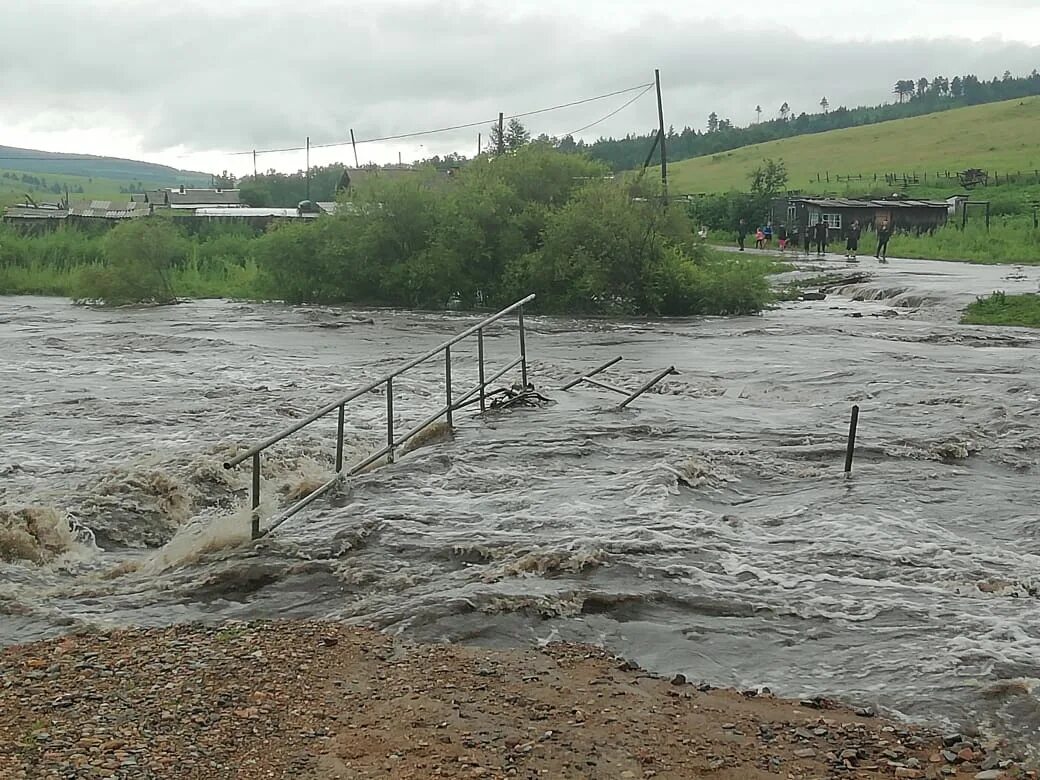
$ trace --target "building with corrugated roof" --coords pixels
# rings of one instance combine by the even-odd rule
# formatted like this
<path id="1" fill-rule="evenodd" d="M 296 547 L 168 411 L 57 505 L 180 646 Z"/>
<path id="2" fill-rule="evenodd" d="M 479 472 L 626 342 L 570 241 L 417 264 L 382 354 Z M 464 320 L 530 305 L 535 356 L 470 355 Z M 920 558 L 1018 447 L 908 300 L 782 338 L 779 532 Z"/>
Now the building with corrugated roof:
<path id="1" fill-rule="evenodd" d="M 818 224 L 821 220 L 827 224 L 829 232 L 835 235 L 842 235 L 854 221 L 858 221 L 863 229 L 872 229 L 884 222 L 897 231 L 921 233 L 930 232 L 946 224 L 950 214 L 950 204 L 946 201 L 902 199 L 895 198 L 878 200 L 798 196 L 773 200 L 770 216 L 773 225 L 783 224 L 792 229 L 804 230 L 806 226 Z"/>

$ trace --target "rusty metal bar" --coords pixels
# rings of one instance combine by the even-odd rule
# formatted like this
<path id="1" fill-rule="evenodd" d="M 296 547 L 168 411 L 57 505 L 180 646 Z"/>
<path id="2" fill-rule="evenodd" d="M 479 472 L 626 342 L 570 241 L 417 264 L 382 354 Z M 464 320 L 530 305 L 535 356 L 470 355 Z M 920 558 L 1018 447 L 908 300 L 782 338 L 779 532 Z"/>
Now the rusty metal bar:
<path id="1" fill-rule="evenodd" d="M 565 391 L 570 389 L 584 380 L 597 374 L 607 369 L 623 360 L 623 356 L 619 356 L 597 367 L 566 384 L 559 389 Z"/>
<path id="2" fill-rule="evenodd" d="M 657 374 L 651 379 L 630 395 L 618 405 L 618 410 L 623 409 L 634 400 L 647 391 L 667 376 L 678 373 L 673 365 Z"/>

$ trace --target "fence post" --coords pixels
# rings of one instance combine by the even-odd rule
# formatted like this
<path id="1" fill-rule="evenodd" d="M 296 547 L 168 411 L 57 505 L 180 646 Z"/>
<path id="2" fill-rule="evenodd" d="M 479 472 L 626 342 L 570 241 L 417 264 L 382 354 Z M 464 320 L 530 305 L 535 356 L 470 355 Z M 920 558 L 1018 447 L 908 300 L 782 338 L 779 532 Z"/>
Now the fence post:
<path id="1" fill-rule="evenodd" d="M 389 449 L 387 456 L 387 463 L 394 463 L 394 423 L 393 416 L 394 412 L 393 395 L 393 378 L 391 377 L 386 380 L 386 400 L 387 422 L 387 445 Z"/>
<path id="2" fill-rule="evenodd" d="M 261 498 L 260 489 L 260 453 L 256 452 L 253 456 L 252 461 L 251 523 L 251 539 L 260 539 L 259 521 L 260 521 L 258 508 L 259 508 Z"/>
<path id="3" fill-rule="evenodd" d="M 451 351 L 450 346 L 445 346 L 445 381 L 446 407 L 447 405 L 446 418 L 447 424 L 449 428 L 453 428 L 452 389 L 451 362 Z"/>
<path id="4" fill-rule="evenodd" d="M 853 405 L 852 410 L 847 445 L 845 467 L 844 471 L 846 475 L 851 475 L 853 460 L 858 422 L 858 418 L 860 409 L 858 405 Z"/>
<path id="5" fill-rule="evenodd" d="M 518 311 L 519 339 L 519 343 L 521 363 L 522 385 L 525 391 L 528 385 L 528 369 L 526 355 L 526 345 L 523 306 L 519 306 Z"/>
<path id="6" fill-rule="evenodd" d="M 484 348 L 483 329 L 479 329 L 477 333 L 478 347 L 478 374 L 480 387 L 479 394 L 481 413 L 486 412 L 485 376 L 484 355 Z"/>

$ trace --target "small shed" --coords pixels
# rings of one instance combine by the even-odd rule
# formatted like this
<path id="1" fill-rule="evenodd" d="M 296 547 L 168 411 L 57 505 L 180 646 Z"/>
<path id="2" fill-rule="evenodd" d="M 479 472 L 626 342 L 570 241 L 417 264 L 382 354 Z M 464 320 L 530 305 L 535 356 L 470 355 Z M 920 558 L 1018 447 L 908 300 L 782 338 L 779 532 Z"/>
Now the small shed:
<path id="1" fill-rule="evenodd" d="M 133 200 L 112 201 L 108 200 L 82 200 L 69 202 L 68 215 L 70 221 L 90 221 L 103 220 L 114 223 L 123 220 L 137 218 L 148 215 L 150 211 L 148 204 Z"/>
<path id="2" fill-rule="evenodd" d="M 882 199 L 874 200 L 837 198 L 792 197 L 774 201 L 771 211 L 771 217 L 774 224 L 783 224 L 801 230 L 822 220 L 826 223 L 832 236 L 842 235 L 854 221 L 858 221 L 863 229 L 874 229 L 886 221 L 896 231 L 921 233 L 930 232 L 946 224 L 950 211 L 950 204 L 945 201 L 899 199 Z"/>

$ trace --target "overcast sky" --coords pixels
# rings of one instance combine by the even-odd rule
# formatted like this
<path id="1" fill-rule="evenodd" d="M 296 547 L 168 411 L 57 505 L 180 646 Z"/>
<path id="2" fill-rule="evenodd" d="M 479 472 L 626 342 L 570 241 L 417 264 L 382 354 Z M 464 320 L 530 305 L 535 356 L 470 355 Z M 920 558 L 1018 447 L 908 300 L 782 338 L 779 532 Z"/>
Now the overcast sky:
<path id="1" fill-rule="evenodd" d="M 251 172 L 253 157 L 230 152 L 301 145 L 308 134 L 315 145 L 349 138 L 350 127 L 360 140 L 475 121 L 547 107 L 651 81 L 655 66 L 662 70 L 666 123 L 702 127 L 713 110 L 741 125 L 753 121 L 757 103 L 769 119 L 786 100 L 796 113 L 815 109 L 824 95 L 832 106 L 888 101 L 895 79 L 973 72 L 982 77 L 1040 69 L 1040 0 L 875 0 L 871 3 L 740 0 L 642 3 L 637 0 L 515 0 L 505 3 L 446 0 L 177 0 L 171 3 L 122 0 L 5 0 L 0 3 L 0 145 L 133 157 L 197 170 Z M 361 162 L 406 160 L 455 150 L 472 155 L 478 128 L 396 142 L 362 144 Z M 623 95 L 526 119 L 532 132 L 562 135 L 603 117 L 631 97 Z M 657 123 L 652 92 L 613 117 L 581 134 L 584 138 L 648 131 Z M 259 167 L 296 170 L 303 166 L 303 153 L 261 155 Z M 353 160 L 348 148 L 313 151 L 313 163 Z"/>

